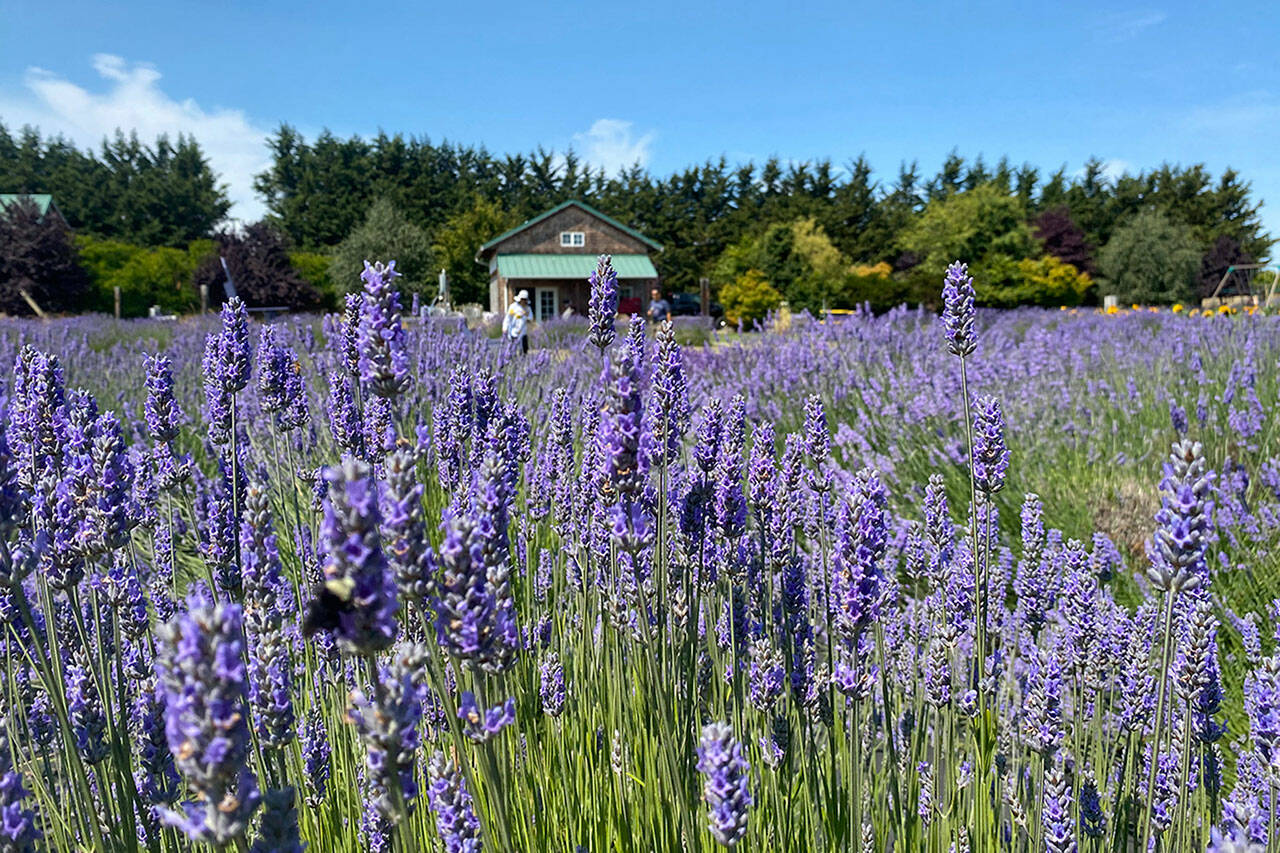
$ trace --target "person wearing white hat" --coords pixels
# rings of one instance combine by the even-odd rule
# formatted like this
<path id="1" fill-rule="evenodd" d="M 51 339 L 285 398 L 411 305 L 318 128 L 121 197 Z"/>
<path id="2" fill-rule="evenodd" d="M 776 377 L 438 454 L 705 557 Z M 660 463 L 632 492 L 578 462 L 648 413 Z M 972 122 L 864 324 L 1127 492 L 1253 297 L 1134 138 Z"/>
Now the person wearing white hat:
<path id="1" fill-rule="evenodd" d="M 504 336 L 514 342 L 518 340 L 522 353 L 528 353 L 528 346 L 527 327 L 532 315 L 528 291 L 521 289 L 505 314 L 502 328 Z"/>

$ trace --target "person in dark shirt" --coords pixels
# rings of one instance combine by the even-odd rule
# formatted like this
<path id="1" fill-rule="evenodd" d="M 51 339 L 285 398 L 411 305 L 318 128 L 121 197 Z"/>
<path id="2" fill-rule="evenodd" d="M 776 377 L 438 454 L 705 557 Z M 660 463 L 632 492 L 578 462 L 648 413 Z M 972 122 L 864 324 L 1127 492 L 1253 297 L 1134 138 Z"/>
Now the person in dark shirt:
<path id="1" fill-rule="evenodd" d="M 669 303 L 663 298 L 660 290 L 656 287 L 651 290 L 651 299 L 647 309 L 647 319 L 652 324 L 658 324 L 671 318 L 671 308 Z"/>

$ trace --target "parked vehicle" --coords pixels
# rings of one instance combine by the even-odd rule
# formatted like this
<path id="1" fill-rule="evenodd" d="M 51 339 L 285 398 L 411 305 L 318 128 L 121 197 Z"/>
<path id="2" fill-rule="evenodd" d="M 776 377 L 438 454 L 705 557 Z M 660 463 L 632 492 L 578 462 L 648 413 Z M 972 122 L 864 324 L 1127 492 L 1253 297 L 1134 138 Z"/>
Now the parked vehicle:
<path id="1" fill-rule="evenodd" d="M 687 293 L 675 293 L 668 297 L 673 316 L 698 316 L 701 312 L 701 302 L 698 295 Z M 723 316 L 723 309 L 720 304 L 712 301 L 710 307 L 710 315 L 717 318 Z"/>

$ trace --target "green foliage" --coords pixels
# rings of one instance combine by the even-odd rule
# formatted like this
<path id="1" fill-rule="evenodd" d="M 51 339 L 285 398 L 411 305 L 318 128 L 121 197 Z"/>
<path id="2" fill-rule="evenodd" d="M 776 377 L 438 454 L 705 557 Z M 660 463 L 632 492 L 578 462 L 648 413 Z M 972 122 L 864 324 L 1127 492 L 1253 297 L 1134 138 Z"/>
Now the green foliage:
<path id="1" fill-rule="evenodd" d="M 398 282 L 401 293 L 423 291 L 434 278 L 435 263 L 431 242 L 424 230 L 410 222 L 403 212 L 386 198 L 375 201 L 370 207 L 362 224 L 348 235 L 334 251 L 329 274 L 341 294 L 359 287 L 365 261 L 396 261 L 396 269 L 403 277 Z"/>
<path id="2" fill-rule="evenodd" d="M 1052 255 L 1033 259 L 1014 260 L 1007 255 L 994 254 L 988 256 L 984 262 L 972 268 L 977 298 L 980 304 L 997 307 L 1015 307 L 1019 305 L 1036 305 L 1045 307 L 1074 306 L 1079 305 L 1093 286 L 1092 278 Z"/>
<path id="3" fill-rule="evenodd" d="M 105 240 L 79 234 L 76 238 L 81 263 L 88 273 L 91 284 L 87 308 L 107 313 L 114 311 L 114 287 L 121 289 L 121 311 L 123 317 L 139 317 L 147 315 L 151 306 L 159 306 L 164 313 L 191 313 L 199 308 L 198 294 L 193 284 L 193 276 L 200 261 L 215 251 L 211 240 L 193 241 L 185 250 L 166 247 L 149 248 L 114 240 Z"/>
<path id="4" fill-rule="evenodd" d="M 487 304 L 488 270 L 474 259 L 480 245 L 520 223 L 520 215 L 502 208 L 499 204 L 477 196 L 470 205 L 451 216 L 435 234 L 434 251 L 437 263 L 447 271 L 450 283 L 451 297 L 454 304 L 478 303 Z"/>
<path id="5" fill-rule="evenodd" d="M 720 300 L 724 307 L 726 321 L 735 325 L 740 322 L 748 325 L 763 319 L 769 312 L 777 308 L 782 302 L 782 294 L 772 286 L 760 270 L 751 269 L 722 288 L 720 294 Z"/>
<path id="6" fill-rule="evenodd" d="M 292 267 L 304 281 L 310 284 L 319 296 L 321 307 L 327 310 L 337 310 L 340 306 L 339 293 L 330 275 L 332 257 L 328 254 L 317 252 L 294 251 L 287 254 Z"/>
<path id="7" fill-rule="evenodd" d="M 1139 213 L 1117 230 L 1112 238 L 1099 252 L 1098 263 L 1100 273 L 1105 282 L 1104 292 L 1119 295 L 1121 303 L 1162 304 L 1191 301 L 1194 297 L 1202 253 L 1192 231 L 1188 226 L 1172 220 L 1158 209 L 1148 208 Z"/>
<path id="8" fill-rule="evenodd" d="M 1036 244 L 1027 221 L 1028 211 L 1024 202 L 1016 196 L 1009 195 L 994 183 L 987 183 L 965 192 L 942 195 L 928 203 L 922 214 L 909 225 L 901 236 L 901 245 L 923 259 L 922 265 L 927 273 L 936 276 L 939 282 L 948 264 L 959 258 L 977 266 L 990 255 L 1002 255 L 1016 261 L 1036 254 Z"/>
<path id="9" fill-rule="evenodd" d="M 61 137 L 42 138 L 38 130 L 27 127 L 14 136 L 0 123 L 0 192 L 50 193 L 74 232 L 149 246 L 185 247 L 193 240 L 209 236 L 230 208 L 225 186 L 220 185 L 196 140 L 180 134 L 175 143 L 162 134 L 153 145 L 142 144 L 135 133 L 128 136 L 118 132 L 112 140 L 104 140 L 99 152 L 82 151 Z"/>

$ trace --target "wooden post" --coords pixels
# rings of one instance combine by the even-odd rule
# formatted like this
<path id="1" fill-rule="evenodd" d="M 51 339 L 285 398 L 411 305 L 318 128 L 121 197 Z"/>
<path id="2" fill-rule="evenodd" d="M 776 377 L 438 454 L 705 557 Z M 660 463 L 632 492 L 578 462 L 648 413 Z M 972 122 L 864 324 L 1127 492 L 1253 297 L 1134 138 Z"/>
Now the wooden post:
<path id="1" fill-rule="evenodd" d="M 705 277 L 699 279 L 700 291 L 700 311 L 702 317 L 710 317 L 710 294 L 709 279 Z"/>
<path id="2" fill-rule="evenodd" d="M 114 306 L 114 313 L 115 319 L 119 320 L 121 317 L 121 290 L 119 286 L 113 286 Z"/>
<path id="3" fill-rule="evenodd" d="M 200 300 L 200 313 L 203 315 L 207 313 L 208 307 L 208 284 L 202 284 L 199 286 Z"/>

